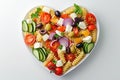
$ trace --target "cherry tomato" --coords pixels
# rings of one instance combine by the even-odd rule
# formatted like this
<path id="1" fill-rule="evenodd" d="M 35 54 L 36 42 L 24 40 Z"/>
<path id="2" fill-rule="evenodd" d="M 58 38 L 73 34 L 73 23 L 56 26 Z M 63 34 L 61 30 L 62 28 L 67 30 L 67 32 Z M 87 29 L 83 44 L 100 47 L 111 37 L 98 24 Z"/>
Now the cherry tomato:
<path id="1" fill-rule="evenodd" d="M 55 72 L 55 74 L 59 76 L 63 74 L 63 68 L 61 67 L 56 67 Z"/>
<path id="2" fill-rule="evenodd" d="M 50 49 L 54 52 L 56 52 L 58 47 L 60 46 L 60 43 L 57 41 L 56 41 L 51 44 L 53 45 L 50 45 Z"/>
<path id="3" fill-rule="evenodd" d="M 69 53 L 71 54 L 67 54 L 66 57 L 67 60 L 72 62 L 76 57 L 75 56 L 73 53 Z"/>
<path id="4" fill-rule="evenodd" d="M 29 34 L 25 36 L 24 40 L 26 44 L 30 46 L 34 44 L 36 40 L 36 38 L 33 34 Z"/>
<path id="5" fill-rule="evenodd" d="M 86 21 L 88 25 L 92 25 L 96 23 L 96 18 L 92 13 L 88 13 L 86 16 Z"/>
<path id="6" fill-rule="evenodd" d="M 76 37 L 77 36 L 79 35 L 79 31 L 77 27 L 75 27 L 74 26 L 73 31 Z"/>
<path id="7" fill-rule="evenodd" d="M 49 70 L 53 70 L 54 71 L 56 67 L 56 65 L 52 62 L 51 61 L 46 65 Z"/>
<path id="8" fill-rule="evenodd" d="M 69 18 L 69 15 L 67 14 L 62 14 L 61 17 L 62 18 L 64 19 Z"/>
<path id="9" fill-rule="evenodd" d="M 51 41 L 49 40 L 48 39 L 45 43 L 45 46 L 50 49 L 50 45 Z"/>
<path id="10" fill-rule="evenodd" d="M 50 14 L 44 12 L 42 13 L 41 14 L 41 18 L 40 16 L 41 22 L 42 22 L 46 24 L 50 22 L 51 16 Z"/>
<path id="11" fill-rule="evenodd" d="M 90 25 L 87 27 L 89 31 L 91 31 L 97 28 L 96 27 L 95 25 Z"/>
<path id="12" fill-rule="evenodd" d="M 51 28 L 50 32 L 55 32 L 57 28 L 57 26 L 56 25 L 52 25 Z"/>
<path id="13" fill-rule="evenodd" d="M 65 30 L 65 26 L 61 26 L 57 27 L 57 31 L 58 30 L 62 32 L 66 31 Z"/>

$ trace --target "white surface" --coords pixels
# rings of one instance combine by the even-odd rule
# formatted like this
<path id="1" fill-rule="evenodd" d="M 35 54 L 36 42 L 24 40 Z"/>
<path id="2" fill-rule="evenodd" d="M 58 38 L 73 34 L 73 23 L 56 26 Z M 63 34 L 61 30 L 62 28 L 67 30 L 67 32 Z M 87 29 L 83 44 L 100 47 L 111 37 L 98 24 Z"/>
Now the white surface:
<path id="1" fill-rule="evenodd" d="M 120 36 L 119 38 L 120 30 L 119 22 L 120 20 L 120 8 L 119 10 L 120 4 L 119 6 L 120 1 L 118 0 L 63 0 L 14 0 L 1 0 L 0 3 L 0 46 L 0 80 L 120 80 L 120 50 L 119 52 L 120 46 Z M 56 77 L 52 75 L 49 75 L 49 73 L 41 67 L 37 60 L 31 55 L 25 46 L 25 45 L 22 38 L 21 29 L 21 21 L 24 17 L 27 11 L 34 7 L 34 6 L 41 5 L 46 5 L 59 10 L 62 10 L 70 6 L 75 2 L 88 8 L 96 14 L 99 19 L 101 32 L 98 44 L 96 48 L 93 53 L 88 57 L 89 58 L 77 68 L 76 69 L 65 76 L 60 78 L 61 77 Z"/>

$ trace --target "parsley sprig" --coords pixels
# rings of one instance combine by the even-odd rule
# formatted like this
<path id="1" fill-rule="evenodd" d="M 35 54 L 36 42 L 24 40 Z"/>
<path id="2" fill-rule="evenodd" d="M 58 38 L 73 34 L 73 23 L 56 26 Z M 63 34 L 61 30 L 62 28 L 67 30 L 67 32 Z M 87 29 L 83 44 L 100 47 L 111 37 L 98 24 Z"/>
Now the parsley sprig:
<path id="1" fill-rule="evenodd" d="M 36 12 L 31 14 L 31 16 L 32 20 L 34 18 L 38 18 L 39 14 L 41 10 L 40 8 L 37 8 Z"/>
<path id="2" fill-rule="evenodd" d="M 82 14 L 82 10 L 80 6 L 76 4 L 74 4 L 75 10 L 73 11 L 77 14 L 83 15 Z"/>

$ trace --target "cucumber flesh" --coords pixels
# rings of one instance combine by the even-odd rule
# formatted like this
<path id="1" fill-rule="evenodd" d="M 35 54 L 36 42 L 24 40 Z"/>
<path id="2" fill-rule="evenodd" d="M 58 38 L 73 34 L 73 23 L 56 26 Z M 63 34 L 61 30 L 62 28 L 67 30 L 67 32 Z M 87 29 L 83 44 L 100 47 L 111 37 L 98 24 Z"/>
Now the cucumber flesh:
<path id="1" fill-rule="evenodd" d="M 31 23 L 33 27 L 33 32 L 37 31 L 36 30 L 36 23 L 34 21 Z"/>
<path id="2" fill-rule="evenodd" d="M 37 49 L 33 49 L 33 53 L 35 57 L 39 60 L 39 51 Z"/>
<path id="3" fill-rule="evenodd" d="M 22 30 L 23 32 L 27 32 L 28 30 L 28 25 L 25 19 L 24 21 L 23 19 L 22 24 Z"/>
<path id="4" fill-rule="evenodd" d="M 39 49 L 40 57 L 40 61 L 44 62 L 46 59 L 46 57 L 44 53 L 41 49 Z"/>
<path id="5" fill-rule="evenodd" d="M 94 43 L 89 43 L 89 45 L 87 47 L 87 51 L 88 53 L 93 49 L 94 45 Z"/>
<path id="6" fill-rule="evenodd" d="M 33 27 L 32 24 L 28 24 L 29 29 L 28 27 L 30 33 L 34 32 L 33 31 Z"/>
<path id="7" fill-rule="evenodd" d="M 46 50 L 44 49 L 46 48 L 41 48 L 41 49 L 44 53 L 47 58 L 48 54 Z"/>

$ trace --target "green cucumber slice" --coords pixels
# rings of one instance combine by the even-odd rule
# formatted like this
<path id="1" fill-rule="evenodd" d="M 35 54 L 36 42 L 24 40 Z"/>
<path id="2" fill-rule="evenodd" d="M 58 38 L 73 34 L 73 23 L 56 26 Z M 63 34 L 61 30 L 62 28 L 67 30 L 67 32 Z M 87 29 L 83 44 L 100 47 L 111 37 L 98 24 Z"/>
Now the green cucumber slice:
<path id="1" fill-rule="evenodd" d="M 39 61 L 39 51 L 37 49 L 33 49 L 33 54 Z"/>
<path id="2" fill-rule="evenodd" d="M 32 23 L 31 23 L 33 27 L 33 32 L 37 31 L 36 30 L 36 24 L 33 20 Z"/>
<path id="3" fill-rule="evenodd" d="M 39 49 L 40 57 L 40 61 L 44 62 L 46 59 L 46 57 L 44 53 L 41 49 Z"/>
<path id="4" fill-rule="evenodd" d="M 25 19 L 24 21 L 23 19 L 22 24 L 22 30 L 23 32 L 27 32 L 28 30 L 28 25 Z"/>
<path id="5" fill-rule="evenodd" d="M 28 30 L 31 34 L 33 32 L 33 28 L 32 24 L 28 24 L 28 29 L 30 30 Z"/>
<path id="6" fill-rule="evenodd" d="M 46 50 L 44 49 L 46 48 L 41 48 L 41 49 L 44 53 L 47 58 L 48 54 Z"/>
<path id="7" fill-rule="evenodd" d="M 87 52 L 89 53 L 93 48 L 94 47 L 94 43 L 89 43 L 87 47 Z"/>

